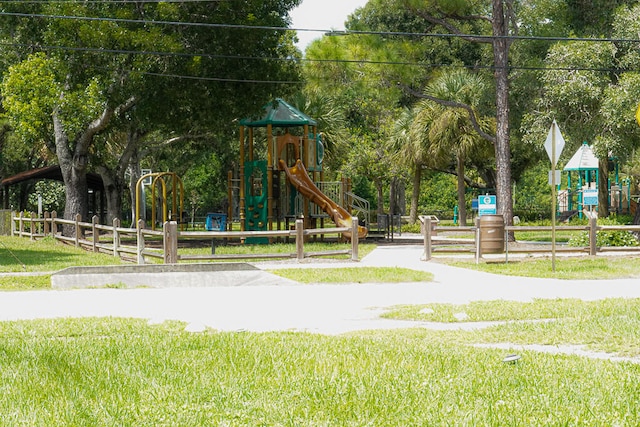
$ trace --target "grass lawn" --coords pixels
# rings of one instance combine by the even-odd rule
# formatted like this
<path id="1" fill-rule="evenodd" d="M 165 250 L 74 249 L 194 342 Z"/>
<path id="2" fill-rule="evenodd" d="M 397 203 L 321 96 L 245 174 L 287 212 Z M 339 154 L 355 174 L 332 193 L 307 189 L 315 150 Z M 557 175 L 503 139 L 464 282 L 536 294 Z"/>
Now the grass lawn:
<path id="1" fill-rule="evenodd" d="M 49 237 L 37 240 L 30 240 L 22 237 L 0 236 L 0 273 L 21 272 L 51 272 L 72 266 L 117 265 L 123 263 L 119 258 L 100 253 L 93 253 L 68 245 L 60 243 Z"/>
<path id="2" fill-rule="evenodd" d="M 320 269 L 306 268 L 303 269 L 297 268 L 270 270 L 271 273 L 303 283 L 390 283 L 413 282 L 428 282 L 433 280 L 432 273 L 396 267 L 342 267 L 340 268 L 324 268 Z"/>
<path id="3" fill-rule="evenodd" d="M 261 333 L 208 331 L 200 333 L 185 332 L 183 322 L 169 322 L 150 326 L 145 320 L 106 318 L 0 322 L 0 412 L 3 425 L 48 426 L 399 426 L 631 426 L 640 425 L 640 364 L 532 351 L 476 347 L 480 345 L 581 345 L 590 350 L 640 358 L 640 299 L 611 299 L 602 301 L 538 300 L 529 303 L 500 301 L 476 302 L 465 305 L 436 304 L 395 307 L 386 317 L 436 322 L 491 321 L 500 322 L 486 329 L 437 331 L 418 328 L 392 331 L 365 331 L 336 336 L 286 332 Z M 0 250 L 0 266 L 5 272 L 52 271 L 70 265 L 91 265 L 121 262 L 115 257 L 91 254 L 63 245 L 21 239 Z M 277 270 L 278 275 L 295 274 L 296 280 L 349 282 L 431 280 L 430 274 L 395 268 L 302 269 L 309 275 L 303 278 L 299 269 Z M 621 271 L 623 265 L 632 265 L 622 275 L 639 274 L 640 259 L 598 258 L 558 260 L 557 267 L 568 265 L 567 278 L 585 269 L 595 276 Z M 460 264 L 470 268 L 500 268 L 506 271 L 539 272 L 550 259 L 503 264 L 465 262 Z M 46 276 L 11 276 L 28 283 L 49 280 Z M 503 363 L 504 358 L 515 351 L 522 358 L 515 363 Z"/>
<path id="4" fill-rule="evenodd" d="M 294 241 L 290 243 L 256 244 L 248 245 L 235 244 L 231 245 L 219 245 L 215 246 L 215 255 L 246 254 L 253 256 L 263 254 L 280 254 L 287 255 L 296 254 L 296 246 Z M 351 243 L 321 242 L 309 242 L 304 244 L 304 251 L 307 253 L 347 250 L 351 249 Z M 178 253 L 188 255 L 206 255 L 211 254 L 211 246 L 205 247 L 197 247 L 181 248 Z M 377 247 L 371 243 L 360 243 L 358 247 L 358 254 L 361 259 Z M 343 254 L 341 255 L 332 255 L 324 258 L 351 260 L 351 254 Z M 255 258 L 251 261 L 259 261 L 261 258 Z"/>
<path id="5" fill-rule="evenodd" d="M 577 257 L 556 257 L 555 272 L 553 271 L 551 257 L 511 258 L 505 263 L 504 258 L 497 260 L 485 259 L 477 264 L 474 259 L 434 258 L 435 262 L 441 262 L 454 266 L 492 273 L 505 275 L 529 277 L 569 279 L 607 279 L 640 277 L 640 256 L 602 256 L 591 257 L 585 255 Z"/>
<path id="6" fill-rule="evenodd" d="M 357 333 L 341 336 L 326 336 L 302 333 L 184 332 L 181 324 L 174 322 L 151 326 L 144 321 L 113 319 L 0 322 L 0 411 L 4 425 L 55 426 L 348 426 L 491 426 L 638 425 L 640 390 L 636 380 L 640 375 L 640 365 L 523 351 L 521 360 L 513 364 L 504 363 L 505 350 L 478 348 L 461 344 L 477 341 L 471 333 L 413 330 Z M 507 340 L 506 332 L 496 332 L 496 339 Z M 585 340 L 598 338 L 587 333 Z"/>
<path id="7" fill-rule="evenodd" d="M 384 314 L 385 318 L 395 319 L 453 323 L 468 322 L 500 322 L 496 326 L 476 331 L 472 334 L 457 335 L 463 343 L 476 342 L 507 342 L 521 344 L 557 345 L 562 344 L 585 345 L 592 350 L 627 356 L 640 357 L 640 299 L 627 299 L 617 298 L 594 301 L 583 301 L 575 299 L 537 300 L 530 302 L 500 301 L 478 301 L 463 305 L 441 304 L 398 306 Z"/>
<path id="8" fill-rule="evenodd" d="M 97 253 L 91 253 L 75 247 L 57 242 L 52 238 L 48 238 L 37 240 L 32 240 L 20 237 L 0 236 L 0 286 L 0 290 L 20 290 L 51 289 L 50 276 L 47 272 L 54 272 L 61 269 L 73 266 L 119 265 L 123 263 L 120 259 L 107 254 Z M 22 273 L 41 273 L 37 275 L 22 275 Z"/>

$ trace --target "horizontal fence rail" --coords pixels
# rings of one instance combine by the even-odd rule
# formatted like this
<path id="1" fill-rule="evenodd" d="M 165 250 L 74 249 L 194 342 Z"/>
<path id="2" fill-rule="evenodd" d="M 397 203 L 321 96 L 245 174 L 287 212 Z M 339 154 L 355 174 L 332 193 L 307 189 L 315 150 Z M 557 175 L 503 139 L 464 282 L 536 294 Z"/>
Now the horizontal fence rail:
<path id="1" fill-rule="evenodd" d="M 294 258 L 300 261 L 308 257 L 331 256 L 343 254 L 351 255 L 351 260 L 358 261 L 358 217 L 352 217 L 352 227 L 343 227 L 312 229 L 304 229 L 303 219 L 296 219 L 294 230 L 246 231 L 179 231 L 177 221 L 164 222 L 162 231 L 147 229 L 143 220 L 139 220 L 136 228 L 120 227 L 120 219 L 115 219 L 111 226 L 99 224 L 97 216 L 92 217 L 92 223 L 82 222 L 79 214 L 74 221 L 58 218 L 56 212 L 44 213 L 42 218 L 33 213 L 28 216 L 21 212 L 12 214 L 11 221 L 11 233 L 15 236 L 25 237 L 33 240 L 48 237 L 94 252 L 105 253 L 141 264 L 147 263 L 151 258 L 166 264 L 173 264 L 181 261 L 216 260 L 236 260 L 282 258 Z M 296 244 L 296 253 L 238 254 L 215 254 L 212 249 L 212 254 L 179 254 L 179 243 L 184 243 L 190 240 L 211 240 L 213 249 L 216 241 L 236 240 L 243 243 L 247 238 L 257 237 L 271 239 L 293 239 Z M 346 233 L 352 235 L 350 249 L 315 252 L 305 252 L 303 243 L 311 237 L 329 235 L 341 235 Z M 73 227 L 74 232 L 72 236 L 65 236 L 62 231 L 63 226 Z"/>
<path id="2" fill-rule="evenodd" d="M 422 260 L 429 261 L 434 253 L 467 253 L 474 254 L 477 260 L 483 256 L 483 239 L 481 235 L 481 225 L 457 227 L 447 226 L 440 226 L 429 216 L 420 216 L 424 250 Z M 596 218 L 590 218 L 588 225 L 556 226 L 555 231 L 567 231 L 586 232 L 588 237 L 588 245 L 571 247 L 567 246 L 556 247 L 555 251 L 563 253 L 585 253 L 595 257 L 598 253 L 610 252 L 628 252 L 640 254 L 640 246 L 623 246 L 619 247 L 603 246 L 597 246 L 597 232 L 602 231 L 626 231 L 640 234 L 640 225 L 597 225 Z M 542 245 L 538 248 L 531 247 L 519 248 L 511 242 L 509 236 L 517 232 L 548 233 L 553 232 L 553 226 L 507 226 L 503 224 L 502 228 L 504 232 L 504 248 L 503 252 L 507 260 L 509 253 L 546 253 L 551 254 L 552 249 Z M 438 233 L 443 232 L 454 232 L 452 231 L 472 234 L 473 238 L 454 238 L 438 239 Z"/>

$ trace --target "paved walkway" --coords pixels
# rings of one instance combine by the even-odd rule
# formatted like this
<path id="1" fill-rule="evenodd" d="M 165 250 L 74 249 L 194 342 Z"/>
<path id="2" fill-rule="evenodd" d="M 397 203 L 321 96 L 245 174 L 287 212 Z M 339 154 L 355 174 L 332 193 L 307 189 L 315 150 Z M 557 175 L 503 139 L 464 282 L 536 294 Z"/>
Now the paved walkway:
<path id="1" fill-rule="evenodd" d="M 217 283 L 211 275 L 192 277 L 187 286 L 152 288 L 120 289 L 81 289 L 54 291 L 6 292 L 0 294 L 0 320 L 70 317 L 106 316 L 144 318 L 156 323 L 172 319 L 188 322 L 188 330 L 197 331 L 209 327 L 219 330 L 280 331 L 290 330 L 333 334 L 366 329 L 387 329 L 411 326 L 433 326 L 418 322 L 408 322 L 380 319 L 378 315 L 388 307 L 399 304 L 421 304 L 433 302 L 464 303 L 469 301 L 502 299 L 527 301 L 536 298 L 579 298 L 587 300 L 615 297 L 640 297 L 640 279 L 601 280 L 595 281 L 521 278 L 495 275 L 456 268 L 433 262 L 421 262 L 422 246 L 410 246 L 380 246 L 358 263 L 345 262 L 305 263 L 255 263 L 260 270 L 285 267 L 300 268 L 321 268 L 343 266 L 397 266 L 433 272 L 435 281 L 422 283 L 378 284 L 302 285 L 264 273 L 269 279 L 263 284 L 258 281 L 230 286 L 226 275 L 224 284 Z M 196 277 L 204 278 L 200 284 Z"/>

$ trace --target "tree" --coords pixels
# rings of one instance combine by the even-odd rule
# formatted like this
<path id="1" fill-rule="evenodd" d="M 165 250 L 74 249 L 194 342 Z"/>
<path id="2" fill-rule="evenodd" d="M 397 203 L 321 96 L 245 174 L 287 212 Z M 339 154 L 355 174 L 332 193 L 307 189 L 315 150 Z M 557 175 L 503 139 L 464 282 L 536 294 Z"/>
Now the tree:
<path id="1" fill-rule="evenodd" d="M 458 108 L 444 108 L 438 104 L 437 113 L 430 112 L 431 117 L 428 135 L 431 158 L 437 158 L 446 153 L 454 155 L 456 167 L 459 216 L 459 225 L 466 226 L 466 202 L 465 163 L 469 157 L 487 158 L 488 145 L 486 140 L 480 137 L 469 118 L 467 109 Z M 475 110 L 481 101 L 484 90 L 485 92 L 483 79 L 464 70 L 459 70 L 451 73 L 446 73 L 428 85 L 425 92 L 431 96 L 440 99 L 453 101 L 471 106 L 477 123 L 484 132 L 491 132 L 493 127 L 493 121 L 484 117 L 478 117 Z"/>
<path id="2" fill-rule="evenodd" d="M 543 91 L 535 104 L 534 112 L 524 117 L 523 126 L 530 130 L 526 138 L 532 143 L 541 144 L 552 120 L 557 119 L 568 143 L 563 153 L 569 158 L 584 140 L 592 144 L 600 165 L 599 199 L 598 214 L 602 217 L 608 216 L 608 160 L 612 156 L 623 163 L 637 146 L 639 131 L 634 118 L 635 108 L 640 97 L 640 89 L 637 68 L 640 62 L 634 47 L 625 42 L 617 43 L 604 41 L 590 42 L 558 42 L 549 49 L 544 64 L 550 69 L 542 73 Z M 640 27 L 637 23 L 640 16 L 640 4 L 633 7 L 620 6 L 614 14 L 613 3 L 609 9 L 598 3 L 599 18 L 606 22 L 613 22 L 613 26 L 608 28 L 607 35 L 617 39 L 632 39 L 637 36 Z"/>
<path id="3" fill-rule="evenodd" d="M 57 156 L 65 185 L 65 218 L 69 219 L 78 212 L 86 220 L 88 205 L 86 176 L 91 145 L 95 135 L 106 128 L 113 116 L 130 108 L 134 103 L 133 97 L 116 107 L 102 105 L 98 82 L 94 79 L 90 80 L 87 86 L 73 90 L 70 86 L 62 83 L 61 71 L 55 62 L 42 54 L 33 54 L 24 61 L 15 66 L 11 67 L 3 86 L 4 104 L 19 135 L 28 140 L 43 138 L 47 147 Z M 52 116 L 51 123 L 47 119 L 47 114 Z M 38 124 L 45 124 L 40 129 Z"/>
<path id="4" fill-rule="evenodd" d="M 55 154 L 63 172 L 67 194 L 64 216 L 68 218 L 78 213 L 86 217 L 86 172 L 90 167 L 108 170 L 107 164 L 92 164 L 98 145 L 114 140 L 106 134 L 118 124 L 121 132 L 132 127 L 126 121 L 132 119 L 141 135 L 160 129 L 183 132 L 196 124 L 213 123 L 218 119 L 231 120 L 245 113 L 258 110 L 278 90 L 291 91 L 291 85 L 276 83 L 298 80 L 295 61 L 273 61 L 273 57 L 296 58 L 292 37 L 285 34 L 289 9 L 298 4 L 299 0 L 271 0 L 266 2 L 254 0 L 237 5 L 219 1 L 214 7 L 196 2 L 166 3 L 58 2 L 28 3 L 0 2 L 4 12 L 20 12 L 21 16 L 12 16 L 0 30 L 5 41 L 2 59 L 5 63 L 17 61 L 4 85 L 4 98 L 14 98 L 7 109 L 15 124 L 20 123 L 23 130 L 38 130 L 20 134 L 29 142 L 44 141 Z M 241 29 L 242 24 L 282 27 L 283 31 Z M 20 80 L 47 84 L 35 90 L 20 84 Z M 40 79 L 35 62 L 42 64 L 47 75 Z M 221 16 L 229 27 L 217 26 Z M 36 19 L 32 13 L 53 17 Z M 10 43 L 9 39 L 25 40 L 20 44 Z M 237 92 L 244 89 L 247 95 L 238 98 Z M 114 180 L 116 191 L 123 191 L 119 183 Z M 173 25 L 181 21 L 192 25 Z M 105 155 L 109 149 L 99 149 Z M 121 166 L 117 175 L 123 175 Z"/>
<path id="5" fill-rule="evenodd" d="M 415 131 L 416 126 L 414 125 L 418 114 L 418 108 L 414 106 L 413 108 L 404 108 L 395 122 L 392 131 L 392 140 L 404 163 L 409 163 L 412 177 L 412 189 L 409 221 L 411 224 L 415 223 L 418 217 L 418 208 L 422 177 L 422 169 L 429 161 L 424 136 L 425 132 Z M 421 110 L 427 120 L 433 117 L 431 114 L 424 114 L 424 110 Z M 423 127 L 429 127 L 426 122 Z"/>
<path id="6" fill-rule="evenodd" d="M 365 177 L 375 183 L 377 195 L 377 207 L 380 214 L 384 213 L 384 188 L 400 172 L 401 166 L 396 167 L 392 160 L 396 154 L 390 139 L 390 127 L 402 94 L 396 87 L 390 87 L 381 80 L 378 71 L 381 65 L 369 63 L 368 59 L 371 52 L 367 47 L 372 40 L 367 37 L 325 37 L 311 44 L 306 52 L 307 61 L 304 67 L 304 74 L 306 82 L 306 92 L 312 95 L 322 93 L 325 101 L 333 108 L 337 107 L 341 111 L 343 131 L 332 132 L 328 153 L 331 167 L 336 171 L 342 171 L 345 176 L 352 178 Z"/>
<path id="7" fill-rule="evenodd" d="M 492 0 L 490 13 L 474 2 L 466 2 L 439 0 L 425 6 L 421 0 L 407 0 L 407 5 L 426 20 L 470 42 L 490 44 L 492 49 L 496 100 L 496 132 L 495 136 L 484 133 L 476 122 L 474 126 L 480 135 L 494 144 L 496 164 L 496 192 L 498 213 L 503 216 L 507 224 L 512 224 L 513 210 L 511 188 L 511 174 L 510 161 L 511 157 L 510 140 L 509 103 L 509 52 L 512 41 L 509 37 L 517 32 L 517 22 L 515 12 L 515 0 Z M 486 23 L 491 25 L 491 37 L 476 37 L 462 31 L 464 24 L 469 22 Z M 473 124 L 474 119 L 471 107 L 464 104 L 457 105 L 466 109 Z M 454 105 L 434 97 L 427 98 L 446 106 Z"/>
<path id="8" fill-rule="evenodd" d="M 342 109 L 346 132 L 341 133 L 330 147 L 331 168 L 340 168 L 349 175 L 360 173 L 375 182 L 378 195 L 378 209 L 381 214 L 384 208 L 382 201 L 385 184 L 396 182 L 392 187 L 403 187 L 397 178 L 407 176 L 407 168 L 398 167 L 394 169 L 389 167 L 397 156 L 398 144 L 392 140 L 400 135 L 392 129 L 396 114 L 412 105 L 416 99 L 413 95 L 401 90 L 398 84 L 423 86 L 433 71 L 433 64 L 448 64 L 460 62 L 462 58 L 472 65 L 479 57 L 478 50 L 456 39 L 427 40 L 417 38 L 409 44 L 404 36 L 382 36 L 374 34 L 359 34 L 344 36 L 326 36 L 312 43 L 306 52 L 304 72 L 307 93 L 322 93 L 333 106 Z M 429 22 L 405 8 L 402 0 L 372 0 L 353 14 L 345 24 L 350 30 L 364 32 L 411 32 L 422 31 Z M 413 218 L 417 216 L 417 194 L 412 196 Z M 413 169 L 413 174 L 420 174 L 420 167 Z M 395 197 L 391 197 L 390 207 L 394 206 Z M 390 196 L 394 194 L 394 188 L 390 188 Z M 419 186 L 414 186 L 414 191 L 419 190 Z"/>

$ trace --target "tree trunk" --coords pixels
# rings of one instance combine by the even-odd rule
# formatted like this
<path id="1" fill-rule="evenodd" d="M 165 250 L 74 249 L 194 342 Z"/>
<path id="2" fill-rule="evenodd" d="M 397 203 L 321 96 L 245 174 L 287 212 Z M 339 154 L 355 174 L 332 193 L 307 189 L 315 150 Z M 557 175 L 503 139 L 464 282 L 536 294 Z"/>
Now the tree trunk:
<path id="1" fill-rule="evenodd" d="M 464 166 L 464 157 L 460 155 L 457 158 L 457 189 L 458 197 L 459 219 L 459 226 L 467 226 L 466 209 L 465 188 L 466 186 L 464 178 L 465 167 Z"/>
<path id="2" fill-rule="evenodd" d="M 88 186 L 86 176 L 86 172 L 88 164 L 88 158 L 86 153 L 81 151 L 72 151 L 69 147 L 69 139 L 58 116 L 55 112 L 53 116 L 56 152 L 65 187 L 65 199 L 64 219 L 69 220 L 75 220 L 76 215 L 80 214 L 81 220 L 86 222 L 88 215 Z M 75 236 L 75 227 L 72 225 L 63 225 L 63 235 L 68 236 Z"/>
<path id="3" fill-rule="evenodd" d="M 382 183 L 380 180 L 376 180 L 375 185 L 377 193 L 377 212 L 380 216 L 384 214 L 384 204 L 383 187 Z"/>
<path id="4" fill-rule="evenodd" d="M 493 0 L 493 32 L 494 38 L 492 43 L 494 59 L 496 88 L 496 115 L 497 125 L 495 149 L 496 165 L 496 185 L 497 213 L 503 215 L 506 225 L 512 225 L 513 213 L 511 186 L 510 151 L 509 128 L 509 90 L 508 67 L 509 40 L 504 36 L 508 36 L 508 24 L 505 18 L 504 0 Z"/>
<path id="5" fill-rule="evenodd" d="M 135 223 L 138 214 L 137 210 L 137 206 L 139 206 L 140 210 L 139 214 L 142 219 L 146 220 L 146 212 L 143 212 L 145 206 L 145 200 L 138 201 L 137 187 L 137 183 L 142 174 L 137 150 L 131 157 L 128 169 L 130 173 L 129 189 L 131 201 L 131 209 L 132 227 L 138 227 Z"/>
<path id="6" fill-rule="evenodd" d="M 608 159 L 605 157 L 604 159 L 600 158 L 599 160 L 598 183 L 598 217 L 603 218 L 607 218 L 609 215 L 609 202 L 608 163 Z"/>
<path id="7" fill-rule="evenodd" d="M 413 225 L 417 220 L 417 216 L 421 183 L 421 175 L 422 167 L 420 164 L 416 164 L 413 176 L 413 186 L 411 198 L 410 217 L 409 221 Z"/>
<path id="8" fill-rule="evenodd" d="M 389 188 L 389 214 L 393 216 L 394 215 L 395 215 L 397 210 L 396 205 L 396 185 L 397 177 L 396 179 L 395 177 L 391 179 Z"/>
<path id="9" fill-rule="evenodd" d="M 123 184 L 121 180 L 110 171 L 104 167 L 98 169 L 103 181 L 107 207 L 107 215 L 106 224 L 110 225 L 116 217 L 121 219 L 122 213 L 122 192 Z"/>
<path id="10" fill-rule="evenodd" d="M 397 202 L 398 214 L 402 215 L 406 215 L 406 184 L 404 179 L 398 179 L 397 184 Z"/>
<path id="11" fill-rule="evenodd" d="M 64 219 L 71 220 L 75 220 L 76 215 L 80 214 L 81 221 L 87 221 L 88 213 L 88 186 L 86 178 L 86 165 L 82 168 L 82 163 L 74 162 L 70 163 L 63 161 L 59 160 L 65 186 L 65 202 Z M 64 236 L 75 236 L 75 227 L 71 225 L 66 225 L 62 227 Z"/>

